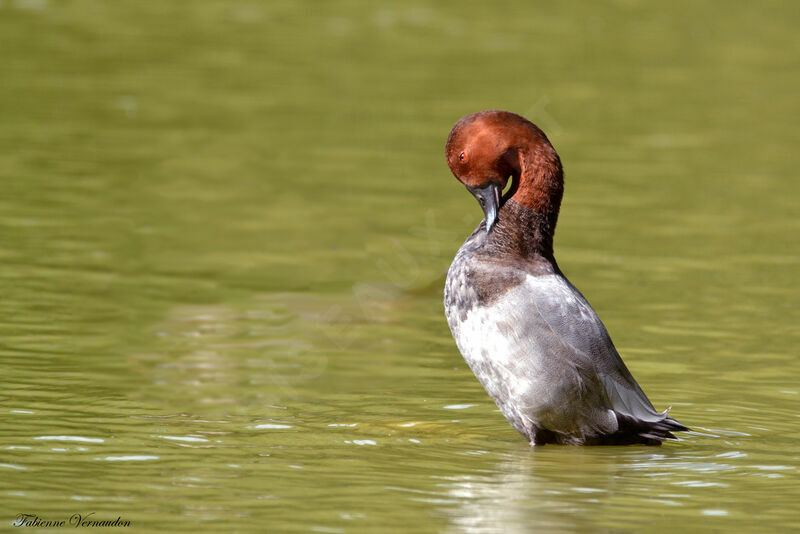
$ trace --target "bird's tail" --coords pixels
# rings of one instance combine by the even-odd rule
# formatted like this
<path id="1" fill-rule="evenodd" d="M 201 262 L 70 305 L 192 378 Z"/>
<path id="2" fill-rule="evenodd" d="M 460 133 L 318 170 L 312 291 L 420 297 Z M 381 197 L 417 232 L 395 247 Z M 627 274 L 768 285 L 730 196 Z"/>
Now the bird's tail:
<path id="1" fill-rule="evenodd" d="M 618 422 L 618 431 L 606 437 L 612 440 L 608 443 L 642 443 L 652 445 L 658 445 L 667 440 L 675 440 L 677 439 L 672 432 L 683 431 L 688 431 L 688 428 L 664 413 L 663 418 L 655 420 L 644 420 L 614 411 Z"/>

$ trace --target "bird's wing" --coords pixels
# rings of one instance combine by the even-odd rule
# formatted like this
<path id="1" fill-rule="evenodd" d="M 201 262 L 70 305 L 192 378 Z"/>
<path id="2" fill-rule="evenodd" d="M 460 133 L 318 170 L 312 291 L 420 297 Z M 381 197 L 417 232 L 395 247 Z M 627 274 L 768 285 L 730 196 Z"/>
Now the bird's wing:
<path id="1" fill-rule="evenodd" d="M 523 289 L 529 301 L 522 312 L 531 316 L 533 324 L 546 325 L 552 350 L 582 369 L 593 370 L 602 384 L 613 411 L 645 421 L 661 421 L 667 414 L 657 412 L 629 371 L 616 350 L 604 325 L 582 294 L 559 272 L 540 276 L 526 276 Z"/>

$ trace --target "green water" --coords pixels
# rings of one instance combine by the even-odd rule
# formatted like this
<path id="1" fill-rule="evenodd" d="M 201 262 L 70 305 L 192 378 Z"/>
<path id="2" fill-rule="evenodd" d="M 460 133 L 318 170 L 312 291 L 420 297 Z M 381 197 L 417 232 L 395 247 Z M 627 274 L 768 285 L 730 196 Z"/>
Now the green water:
<path id="1" fill-rule="evenodd" d="M 637 2 L 589 3 L 340 2 L 0 0 L 0 530 L 9 530 L 19 512 L 59 521 L 76 514 L 130 521 L 135 532 L 661 532 L 782 532 L 800 528 L 800 289 L 799 151 L 800 13 L 793 4 L 670 3 L 651 8 Z M 559 264 L 602 316 L 628 365 L 658 408 L 665 408 L 695 432 L 662 447 L 584 448 L 550 446 L 533 450 L 508 426 L 460 358 L 443 318 L 441 292 L 445 269 L 482 214 L 477 204 L 451 176 L 442 157 L 445 136 L 459 116 L 488 107 L 522 112 L 546 130 L 565 162 L 567 189 L 555 242 Z"/>

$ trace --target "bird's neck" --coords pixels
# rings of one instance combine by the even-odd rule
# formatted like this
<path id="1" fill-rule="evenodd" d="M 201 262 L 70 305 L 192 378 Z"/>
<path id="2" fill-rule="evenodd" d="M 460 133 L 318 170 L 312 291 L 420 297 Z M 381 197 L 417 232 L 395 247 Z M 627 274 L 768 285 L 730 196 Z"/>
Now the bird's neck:
<path id="1" fill-rule="evenodd" d="M 487 244 L 491 253 L 495 255 L 508 255 L 525 258 L 543 258 L 555 264 L 553 253 L 553 235 L 557 213 L 554 218 L 520 203 L 514 195 L 504 203 L 498 215 L 498 219 L 487 237 Z"/>
<path id="2" fill-rule="evenodd" d="M 546 139 L 524 145 L 518 149 L 513 167 L 513 177 L 514 181 L 510 195 L 517 203 L 544 216 L 547 220 L 550 227 L 554 232 L 563 193 L 563 172 L 560 159 L 550 143 Z"/>
<path id="3" fill-rule="evenodd" d="M 538 136 L 534 136 L 526 143 L 522 143 L 509 154 L 508 162 L 511 168 L 513 181 L 510 189 L 505 196 L 506 201 L 499 214 L 497 238 L 516 250 L 520 255 L 538 254 L 552 260 L 553 256 L 553 238 L 563 192 L 563 172 L 559 156 L 542 132 L 537 130 Z"/>

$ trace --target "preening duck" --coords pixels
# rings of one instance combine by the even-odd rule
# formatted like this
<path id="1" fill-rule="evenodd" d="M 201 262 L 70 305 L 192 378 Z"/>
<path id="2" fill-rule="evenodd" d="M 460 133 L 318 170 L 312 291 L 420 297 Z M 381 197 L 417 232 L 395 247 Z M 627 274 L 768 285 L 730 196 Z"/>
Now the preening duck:
<path id="1" fill-rule="evenodd" d="M 553 238 L 563 192 L 563 173 L 560 158 L 544 133 L 524 117 L 506 111 L 485 111 L 465 116 L 454 125 L 446 144 L 446 158 L 452 172 L 478 200 L 486 216 L 457 253 L 447 275 L 444 294 L 445 314 L 456 344 L 470 368 L 512 426 L 534 445 L 549 443 L 599 445 L 644 443 L 655 444 L 674 438 L 673 431 L 689 430 L 663 412 L 656 411 L 619 356 L 603 323 L 581 293 L 562 274 L 553 255 Z M 501 195 L 509 179 L 513 180 L 507 194 Z"/>

